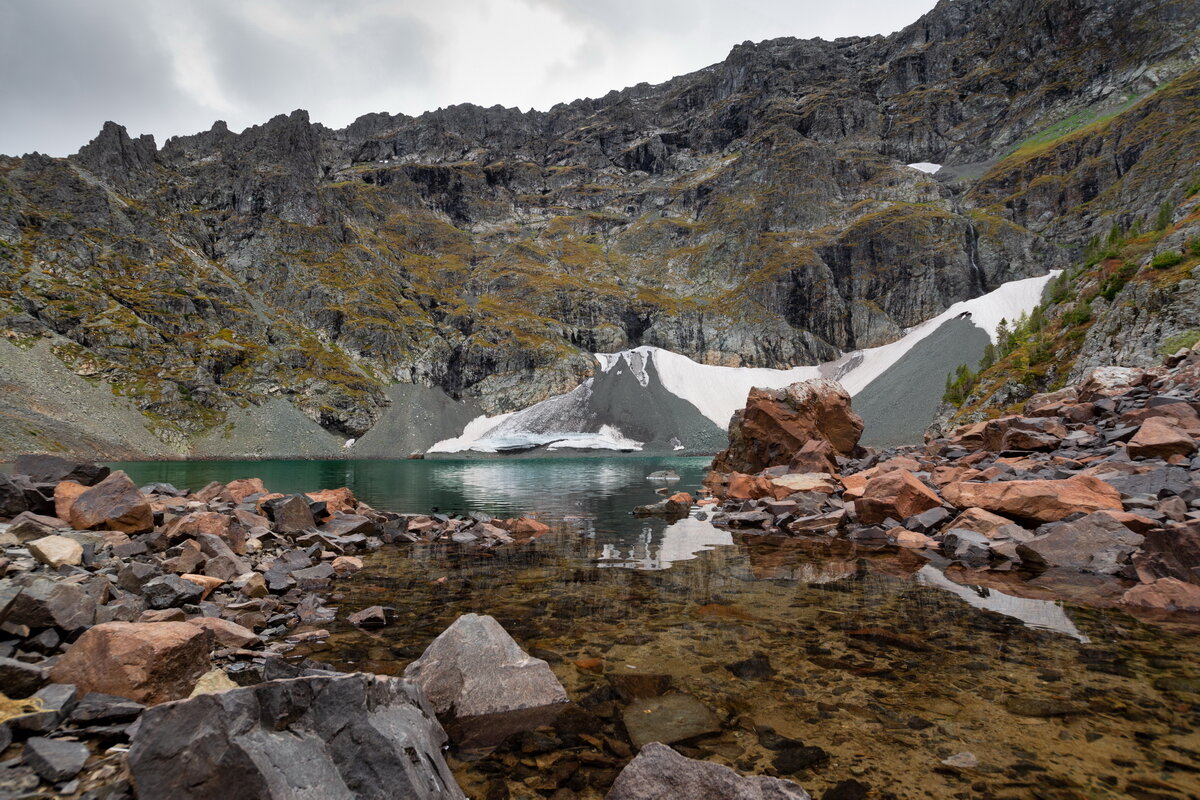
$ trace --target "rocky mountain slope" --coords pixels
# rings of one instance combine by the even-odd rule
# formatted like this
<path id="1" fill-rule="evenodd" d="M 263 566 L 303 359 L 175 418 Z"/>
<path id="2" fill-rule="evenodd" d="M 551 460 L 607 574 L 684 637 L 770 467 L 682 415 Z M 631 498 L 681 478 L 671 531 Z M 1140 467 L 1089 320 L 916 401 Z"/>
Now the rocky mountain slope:
<path id="1" fill-rule="evenodd" d="M 785 38 L 737 46 L 724 62 L 656 86 L 642 85 L 538 112 L 459 105 L 414 117 L 369 113 L 343 130 L 329 130 L 298 110 L 237 134 L 219 122 L 206 132 L 157 144 L 111 123 L 74 157 L 0 158 L 0 330 L 0 381 L 22 388 L 20 401 L 0 401 L 0 450 L 73 449 L 152 455 L 214 452 L 212 442 L 239 442 L 266 419 L 291 437 L 334 449 L 346 438 L 407 427 L 395 387 L 409 384 L 496 415 L 572 390 L 597 369 L 591 354 L 652 344 L 708 364 L 781 368 L 816 363 L 896 339 L 903 330 L 1004 282 L 1067 266 L 1092 236 L 1154 213 L 1196 179 L 1195 87 L 1200 78 L 1200 3 L 1195 0 L 948 0 L 893 36 L 822 41 Z M 33 350 L 63 363 L 123 418 L 140 415 L 153 437 L 117 424 L 105 438 L 56 410 L 56 388 L 25 363 Z M 431 429 L 401 446 L 426 447 L 445 432 Z M 916 161 L 947 165 L 936 177 L 907 165 Z"/>

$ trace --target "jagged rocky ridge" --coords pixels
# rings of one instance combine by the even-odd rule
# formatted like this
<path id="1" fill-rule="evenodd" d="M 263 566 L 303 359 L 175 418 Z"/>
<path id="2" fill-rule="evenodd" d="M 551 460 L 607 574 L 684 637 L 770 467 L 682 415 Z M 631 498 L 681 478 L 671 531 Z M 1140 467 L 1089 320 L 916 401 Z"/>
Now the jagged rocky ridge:
<path id="1" fill-rule="evenodd" d="M 224 126 L 157 145 L 112 123 L 71 159 L 31 155 L 0 160 L 0 291 L 6 335 L 117 395 L 118 410 L 145 414 L 151 438 L 123 417 L 108 439 L 38 402 L 5 406 L 7 450 L 87 446 L 152 454 L 208 451 L 259 411 L 296 434 L 310 420 L 327 446 L 393 422 L 392 384 L 430 387 L 496 415 L 569 391 L 596 371 L 590 354 L 652 344 L 709 364 L 787 367 L 836 359 L 842 352 L 882 344 L 955 302 L 1060 265 L 1113 215 L 1145 216 L 1188 182 L 1193 163 L 1164 156 L 1162 148 L 1195 143 L 1193 126 L 1153 126 L 1065 157 L 1030 159 L 1022 145 L 1117 110 L 1163 86 L 1115 119 L 1152 119 L 1186 96 L 1197 54 L 1197 2 L 1168 0 L 1075 3 L 1064 0 L 947 0 L 917 22 L 892 36 L 825 41 L 784 39 L 737 46 L 724 62 L 657 86 L 643 85 L 539 112 L 457 106 L 413 118 L 371 113 L 338 132 L 313 123 L 302 110 L 236 134 Z M 36 402 L 54 395 L 29 378 L 17 349 L 3 345 L 10 381 Z M 916 161 L 948 165 L 937 177 L 905 165 Z"/>

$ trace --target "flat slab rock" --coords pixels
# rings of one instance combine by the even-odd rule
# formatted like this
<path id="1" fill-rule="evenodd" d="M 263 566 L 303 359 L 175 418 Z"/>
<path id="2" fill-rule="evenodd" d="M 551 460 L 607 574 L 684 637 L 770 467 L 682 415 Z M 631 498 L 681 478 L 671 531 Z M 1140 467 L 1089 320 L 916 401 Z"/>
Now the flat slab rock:
<path id="1" fill-rule="evenodd" d="M 129 749 L 128 763 L 137 797 L 206 800 L 213 798 L 269 798 L 273 800 L 382 800 L 394 798 L 465 800 L 440 752 L 447 738 L 420 689 L 410 681 L 361 673 L 278 680 L 152 707 L 143 714 Z"/>
<path id="2" fill-rule="evenodd" d="M 766 776 L 743 776 L 729 768 L 718 764 L 686 758 L 662 743 L 652 742 L 643 747 L 638 755 L 620 772 L 605 800 L 650 800 L 703 798 L 707 800 L 811 800 L 810 795 L 798 784 Z"/>
<path id="3" fill-rule="evenodd" d="M 638 701 L 626 708 L 623 717 L 626 729 L 634 746 L 640 749 L 653 741 L 668 744 L 719 731 L 721 723 L 714 712 L 691 694 L 681 693 L 661 696 Z"/>

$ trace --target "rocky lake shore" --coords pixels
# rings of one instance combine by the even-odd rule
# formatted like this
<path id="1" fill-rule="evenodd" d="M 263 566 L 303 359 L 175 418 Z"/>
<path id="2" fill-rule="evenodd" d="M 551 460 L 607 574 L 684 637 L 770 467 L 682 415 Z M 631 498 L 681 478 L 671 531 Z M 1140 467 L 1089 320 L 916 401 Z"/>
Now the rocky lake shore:
<path id="1" fill-rule="evenodd" d="M 139 487 L 123 472 L 49 456 L 28 456 L 0 479 L 0 571 L 1 791 L 15 796 L 118 797 L 465 797 L 454 766 L 500 749 L 542 797 L 809 797 L 789 776 L 829 757 L 824 749 L 756 727 L 758 739 L 777 751 L 775 775 L 748 776 L 707 760 L 688 744 L 719 729 L 712 711 L 662 675 L 605 675 L 612 688 L 577 697 L 546 663 L 562 657 L 518 642 L 494 617 L 467 612 L 454 620 L 398 675 L 340 671 L 312 658 L 337 622 L 368 633 L 399 624 L 393 605 L 340 604 L 339 584 L 380 550 L 433 543 L 483 554 L 527 547 L 551 529 L 532 517 L 392 513 L 370 508 L 344 488 L 283 496 L 252 477 L 188 492 L 162 482 Z M 837 383 L 818 379 L 779 390 L 753 390 L 731 427 L 730 448 L 716 457 L 702 499 L 666 488 L 664 501 L 637 509 L 641 514 L 704 518 L 744 536 L 835 544 L 901 554 L 909 572 L 933 564 L 955 583 L 999 589 L 1016 597 L 1057 598 L 1174 621 L 1200 619 L 1200 460 L 1200 351 L 1185 351 L 1155 369 L 1098 368 L 1080 385 L 1031 399 L 1020 412 L 970 426 L 920 445 L 872 453 L 857 446 L 862 425 Z M 848 630 L 853 640 L 921 653 L 929 646 L 884 626 Z M 761 653 L 725 666 L 739 680 L 774 676 L 771 657 Z M 825 790 L 824 799 L 867 797 L 867 786 L 851 778 Z M 596 715 L 617 700 L 627 708 L 614 731 Z M 604 671 L 603 659 L 575 659 L 580 674 Z M 967 752 L 944 762 L 970 770 Z M 1080 713 L 1066 700 L 1053 716 Z M 1046 716 L 1017 702 L 1012 713 Z"/>

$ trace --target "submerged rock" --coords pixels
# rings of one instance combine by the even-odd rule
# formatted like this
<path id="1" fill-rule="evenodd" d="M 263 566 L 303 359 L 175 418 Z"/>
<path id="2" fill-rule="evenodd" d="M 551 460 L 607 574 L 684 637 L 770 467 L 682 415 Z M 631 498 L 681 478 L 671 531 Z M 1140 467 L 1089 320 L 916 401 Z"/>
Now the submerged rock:
<path id="1" fill-rule="evenodd" d="M 143 714 L 128 754 L 129 768 L 138 797 L 206 800 L 219 797 L 330 800 L 402 798 L 465 800 L 440 752 L 447 738 L 418 687 L 410 681 L 358 673 L 344 676 L 315 676 L 273 681 L 156 706 Z"/>
<path id="2" fill-rule="evenodd" d="M 619 773 L 605 800 L 682 800 L 694 798 L 708 800 L 811 800 L 810 795 L 798 784 L 766 776 L 744 776 L 725 766 L 684 757 L 665 745 L 657 742 L 645 744 L 636 758 Z"/>
<path id="3" fill-rule="evenodd" d="M 431 643 L 422 656 L 407 667 L 404 675 L 423 689 L 436 713 L 443 718 L 454 741 L 462 747 L 487 747 L 495 745 L 514 733 L 548 724 L 568 701 L 566 692 L 545 661 L 529 656 L 492 616 L 469 613 L 461 616 Z"/>
<path id="4" fill-rule="evenodd" d="M 639 700 L 625 708 L 623 719 L 626 729 L 634 746 L 639 749 L 652 742 L 673 743 L 720 731 L 720 721 L 711 709 L 691 694 L 679 693 Z"/>

